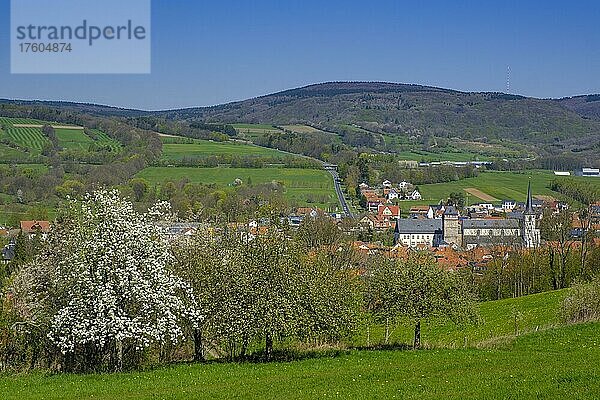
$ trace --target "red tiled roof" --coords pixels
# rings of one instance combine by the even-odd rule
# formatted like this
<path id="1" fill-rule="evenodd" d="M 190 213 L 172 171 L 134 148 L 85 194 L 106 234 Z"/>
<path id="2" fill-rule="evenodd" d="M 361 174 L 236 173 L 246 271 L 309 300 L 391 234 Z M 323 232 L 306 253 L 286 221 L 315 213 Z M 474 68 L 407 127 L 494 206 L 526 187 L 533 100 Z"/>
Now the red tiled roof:
<path id="1" fill-rule="evenodd" d="M 22 232 L 26 233 L 30 233 L 41 232 L 46 233 L 50 231 L 50 223 L 47 221 L 20 221 L 20 225 Z"/>

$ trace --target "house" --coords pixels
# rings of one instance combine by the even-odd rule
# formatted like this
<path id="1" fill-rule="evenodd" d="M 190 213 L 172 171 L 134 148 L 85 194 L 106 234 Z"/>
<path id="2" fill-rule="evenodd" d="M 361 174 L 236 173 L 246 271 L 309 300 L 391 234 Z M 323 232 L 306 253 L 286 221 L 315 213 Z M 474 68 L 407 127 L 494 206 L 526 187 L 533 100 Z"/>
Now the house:
<path id="1" fill-rule="evenodd" d="M 398 184 L 398 189 L 400 189 L 402 191 L 407 191 L 411 188 L 412 184 L 406 181 L 403 181 Z"/>
<path id="2" fill-rule="evenodd" d="M 442 221 L 434 219 L 397 219 L 394 234 L 394 239 L 395 243 L 415 248 L 423 245 L 433 247 L 439 246 L 443 239 Z"/>
<path id="3" fill-rule="evenodd" d="M 352 243 L 352 247 L 358 251 L 360 253 L 367 255 L 374 255 L 385 252 L 385 248 L 377 244 L 359 241 L 357 241 Z"/>
<path id="4" fill-rule="evenodd" d="M 35 236 L 40 233 L 44 238 L 50 231 L 50 223 L 47 221 L 37 221 L 20 221 L 20 228 L 22 233 L 31 237 Z"/>
<path id="5" fill-rule="evenodd" d="M 364 183 L 359 184 L 359 188 L 361 191 L 369 189 L 369 185 L 363 182 Z"/>
<path id="6" fill-rule="evenodd" d="M 410 200 L 420 200 L 423 198 L 418 190 L 414 190 L 409 194 L 407 195 L 407 199 Z"/>
<path id="7" fill-rule="evenodd" d="M 13 239 L 6 245 L 4 247 L 1 251 L 2 255 L 2 263 L 6 264 L 13 260 L 15 258 L 16 254 L 16 248 L 15 250 L 16 245 L 14 239 Z"/>
<path id="8" fill-rule="evenodd" d="M 381 205 L 379 205 L 377 212 L 378 212 L 378 216 L 381 218 L 388 219 L 395 219 L 400 218 L 401 214 L 401 210 L 399 206 Z"/>
<path id="9" fill-rule="evenodd" d="M 178 222 L 174 223 L 167 227 L 166 236 L 170 239 L 178 239 L 184 237 L 190 237 L 194 235 L 197 231 L 200 226 L 200 223 L 190 223 Z"/>
<path id="10" fill-rule="evenodd" d="M 385 231 L 391 229 L 395 227 L 395 219 L 391 218 L 387 218 L 377 215 L 369 214 L 360 219 L 360 224 L 364 227 L 373 231 Z"/>
<path id="11" fill-rule="evenodd" d="M 392 188 L 392 184 L 389 180 L 385 180 L 382 184 L 383 188 Z"/>
<path id="12" fill-rule="evenodd" d="M 376 212 L 379 206 L 386 203 L 386 202 L 385 198 L 381 198 L 376 194 L 366 193 L 368 194 L 365 194 L 367 209 L 370 212 Z"/>
<path id="13" fill-rule="evenodd" d="M 398 163 L 401 168 L 416 168 L 419 166 L 419 162 L 415 160 L 399 160 Z"/>
<path id="14" fill-rule="evenodd" d="M 423 218 L 427 218 L 427 215 L 429 211 L 429 206 L 414 206 L 410 208 L 410 218 L 414 219 Z"/>
<path id="15" fill-rule="evenodd" d="M 320 209 L 316 208 L 305 207 L 301 207 L 296 210 L 296 215 L 305 218 L 303 217 L 308 217 L 315 218 L 320 214 L 323 212 Z"/>
<path id="16" fill-rule="evenodd" d="M 292 216 L 288 216 L 288 223 L 290 227 L 294 228 L 298 228 L 301 224 L 304 219 L 305 218 L 301 216 L 291 215 Z"/>
<path id="17" fill-rule="evenodd" d="M 455 271 L 462 268 L 469 266 L 469 261 L 464 252 L 460 252 L 452 247 L 448 246 L 433 248 L 432 254 L 437 263 L 442 269 L 447 270 Z"/>
<path id="18" fill-rule="evenodd" d="M 507 213 L 513 211 L 517 205 L 517 202 L 514 200 L 503 200 L 501 205 L 503 212 Z"/>
<path id="19" fill-rule="evenodd" d="M 600 177 L 600 169 L 596 168 L 582 168 L 582 170 L 576 172 L 576 175 L 586 177 Z"/>
<path id="20" fill-rule="evenodd" d="M 396 190 L 392 189 L 391 189 L 387 192 L 386 197 L 388 201 L 389 202 L 393 202 L 391 201 L 396 200 L 399 198 L 399 194 Z"/>
<path id="21" fill-rule="evenodd" d="M 477 207 L 480 209 L 486 210 L 490 211 L 495 209 L 494 205 L 491 203 L 479 203 L 472 206 Z"/>
<path id="22" fill-rule="evenodd" d="M 443 214 L 445 210 L 445 206 L 443 205 L 430 205 L 427 214 L 427 218 L 430 219 L 441 219 Z"/>

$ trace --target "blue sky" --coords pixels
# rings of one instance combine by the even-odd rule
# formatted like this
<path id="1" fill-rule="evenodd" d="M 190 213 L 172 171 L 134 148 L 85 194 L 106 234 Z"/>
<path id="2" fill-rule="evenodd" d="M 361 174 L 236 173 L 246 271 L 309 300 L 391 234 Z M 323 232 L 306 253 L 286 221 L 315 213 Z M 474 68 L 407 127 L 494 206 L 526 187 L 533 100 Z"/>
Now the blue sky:
<path id="1" fill-rule="evenodd" d="M 511 67 L 511 92 L 536 97 L 557 97 L 600 92 L 600 1 L 562 1 L 352 1 L 200 1 L 156 0 L 152 1 L 152 73 L 148 75 L 11 75 L 9 53 L 9 0 L 0 0 L 0 97 L 9 98 L 81 101 L 136 108 L 151 109 L 212 105 L 247 98 L 313 83 L 336 80 L 363 80 L 426 84 L 468 91 L 506 91 L 506 67 Z"/>

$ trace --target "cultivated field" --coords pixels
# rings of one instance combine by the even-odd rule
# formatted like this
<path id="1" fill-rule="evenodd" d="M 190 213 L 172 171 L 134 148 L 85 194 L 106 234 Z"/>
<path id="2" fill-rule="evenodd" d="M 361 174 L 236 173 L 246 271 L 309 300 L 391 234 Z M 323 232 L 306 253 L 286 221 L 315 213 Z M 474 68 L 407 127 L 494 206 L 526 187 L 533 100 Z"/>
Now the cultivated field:
<path id="1" fill-rule="evenodd" d="M 481 190 L 474 188 L 465 188 L 464 191 L 469 194 L 484 201 L 489 202 L 499 202 L 500 200 L 481 191 Z"/>
<path id="2" fill-rule="evenodd" d="M 40 125 L 49 124 L 49 122 L 47 122 L 35 119 L 25 118 L 16 118 L 4 117 L 0 117 L 0 125 L 7 125 L 12 126 L 13 124 L 28 125 Z"/>
<path id="3" fill-rule="evenodd" d="M 67 149 L 74 148 L 88 149 L 90 145 L 95 142 L 81 130 L 75 129 L 66 129 L 62 128 L 60 129 L 54 129 L 60 146 Z"/>
<path id="4" fill-rule="evenodd" d="M 45 145 L 50 143 L 49 139 L 42 133 L 41 127 L 46 124 L 54 126 L 60 148 L 69 149 L 78 149 L 87 150 L 91 144 L 95 143 L 101 146 L 108 146 L 114 151 L 119 151 L 121 144 L 117 141 L 109 137 L 104 133 L 98 130 L 92 130 L 97 139 L 95 140 L 87 135 L 82 127 L 72 125 L 46 122 L 33 119 L 13 118 L 0 117 L 0 124 L 5 126 L 4 132 L 0 130 L 0 136 L 4 137 L 11 141 L 22 148 L 30 151 L 29 155 L 18 149 L 14 149 L 7 146 L 0 147 L 0 160 L 28 159 L 30 155 L 39 155 Z"/>
<path id="5" fill-rule="evenodd" d="M 283 168 L 263 168 L 259 169 L 243 168 L 204 168 L 182 167 L 149 167 L 140 172 L 137 177 L 143 178 L 152 183 L 161 183 L 167 181 L 179 181 L 185 178 L 194 183 L 213 184 L 223 187 L 233 184 L 236 179 L 240 179 L 246 183 L 250 180 L 252 184 L 257 184 L 274 182 L 280 182 L 285 186 L 287 198 L 300 204 L 306 204 L 323 207 L 337 206 L 337 199 L 333 187 L 333 182 L 330 174 L 323 170 Z"/>
<path id="6" fill-rule="evenodd" d="M 49 143 L 48 138 L 43 135 L 40 128 L 14 128 L 14 127 L 7 130 L 8 137 L 14 142 L 20 146 L 27 148 L 33 152 L 40 153 L 44 146 Z"/>
<path id="7" fill-rule="evenodd" d="M 511 331 L 480 348 L 471 347 L 455 349 L 442 348 L 418 351 L 402 350 L 357 350 L 324 352 L 300 361 L 259 364 L 247 363 L 219 363 L 179 365 L 140 372 L 112 374 L 72 375 L 48 375 L 37 373 L 26 375 L 0 377 L 0 399 L 78 399 L 85 398 L 106 399 L 124 398 L 139 399 L 199 399 L 203 398 L 220 399 L 244 398 L 253 399 L 315 399 L 329 398 L 352 399 L 413 399 L 417 400 L 440 399 L 491 398 L 518 399 L 530 398 L 543 399 L 594 399 L 600 391 L 600 322 L 577 325 L 562 326 L 514 336 Z M 508 330 L 514 299 L 487 303 L 482 306 L 482 317 L 487 320 L 495 320 L 495 314 L 502 315 Z M 556 300 L 544 303 L 545 296 L 555 297 L 563 292 L 538 295 L 532 303 L 538 304 L 529 311 L 546 315 L 548 320 L 554 320 Z M 527 303 L 529 298 L 517 299 L 522 303 Z"/>

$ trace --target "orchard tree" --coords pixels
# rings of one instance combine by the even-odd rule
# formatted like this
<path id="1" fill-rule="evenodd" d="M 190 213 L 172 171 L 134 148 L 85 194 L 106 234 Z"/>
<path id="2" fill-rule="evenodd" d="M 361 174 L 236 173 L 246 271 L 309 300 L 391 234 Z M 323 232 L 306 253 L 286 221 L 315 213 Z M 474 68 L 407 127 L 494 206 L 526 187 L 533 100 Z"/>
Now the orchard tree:
<path id="1" fill-rule="evenodd" d="M 240 260 L 246 273 L 250 276 L 248 289 L 251 296 L 251 302 L 252 318 L 250 324 L 254 327 L 257 337 L 262 337 L 265 342 L 265 359 L 270 360 L 272 356 L 274 340 L 294 336 L 301 313 L 297 303 L 300 293 L 298 268 L 300 268 L 298 254 L 292 247 L 284 235 L 271 228 L 270 232 L 240 244 L 241 254 Z"/>
<path id="2" fill-rule="evenodd" d="M 348 336 L 354 332 L 360 314 L 361 294 L 358 278 L 356 271 L 348 266 L 344 250 L 332 252 L 327 249 L 321 249 L 306 256 L 303 261 L 298 273 L 299 284 L 298 309 L 301 310 L 297 330 L 298 337 L 309 340 L 335 341 Z"/>
<path id="3" fill-rule="evenodd" d="M 186 319 L 197 325 L 202 319 L 195 304 L 192 288 L 167 269 L 173 258 L 163 230 L 158 223 L 168 214 L 167 204 L 157 204 L 145 214 L 137 213 L 130 202 L 120 198 L 118 191 L 100 190 L 84 197 L 81 201 L 71 200 L 59 214 L 51 235 L 40 255 L 20 271 L 16 292 L 23 294 L 31 324 L 46 326 L 48 339 L 66 356 L 67 364 L 74 364 L 76 356 L 82 360 L 78 368 L 90 369 L 106 366 L 118 370 L 122 369 L 124 361 L 134 364 L 136 355 L 153 344 L 177 343 L 183 336 L 182 324 Z"/>
<path id="4" fill-rule="evenodd" d="M 569 263 L 568 262 L 575 246 L 576 240 L 572 234 L 573 213 L 568 210 L 564 210 L 556 214 L 548 212 L 545 213 L 540 226 L 543 237 L 549 241 L 548 247 L 549 253 L 549 265 L 552 272 L 553 289 L 559 289 L 567 287 L 570 273 Z M 556 263 L 556 255 L 558 255 L 558 263 Z"/>
<path id="5" fill-rule="evenodd" d="M 370 305 L 375 315 L 389 319 L 401 317 L 406 317 L 414 323 L 414 335 L 413 348 L 417 349 L 421 347 L 421 322 L 428 319 L 441 318 L 449 319 L 456 323 L 475 320 L 477 315 L 476 308 L 476 298 L 463 278 L 454 272 L 442 270 L 431 257 L 423 255 L 417 255 L 405 261 L 393 261 L 385 260 L 381 262 L 371 272 L 370 281 Z"/>
<path id="6" fill-rule="evenodd" d="M 194 355 L 194 361 L 204 361 L 206 349 L 210 343 L 226 342 L 232 348 L 239 337 L 244 337 L 244 333 L 236 329 L 244 317 L 245 302 L 240 293 L 239 286 L 247 287 L 241 283 L 245 280 L 239 270 L 235 251 L 237 238 L 225 232 L 216 238 L 209 230 L 202 230 L 198 231 L 193 237 L 175 241 L 172 246 L 176 260 L 174 266 L 176 273 L 192 286 L 196 303 L 199 310 L 204 317 L 200 322 L 193 327 Z"/>
<path id="7" fill-rule="evenodd" d="M 323 215 L 318 215 L 314 218 L 309 216 L 305 218 L 298 229 L 295 239 L 305 250 L 318 249 L 324 246 L 333 246 L 339 244 L 342 240 L 342 233 L 341 231 L 333 220 L 327 216 Z"/>

